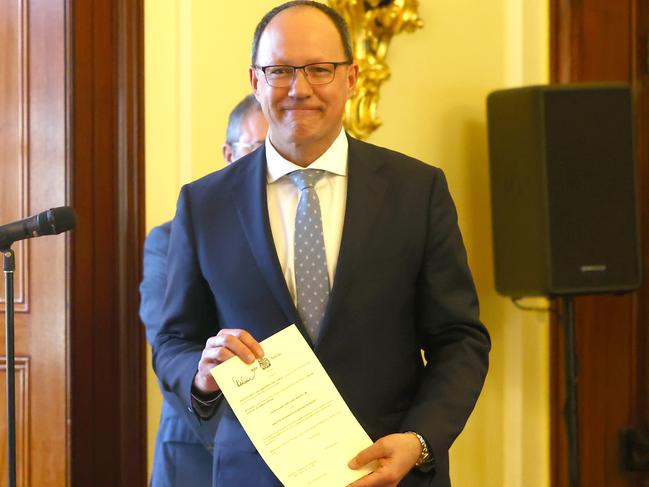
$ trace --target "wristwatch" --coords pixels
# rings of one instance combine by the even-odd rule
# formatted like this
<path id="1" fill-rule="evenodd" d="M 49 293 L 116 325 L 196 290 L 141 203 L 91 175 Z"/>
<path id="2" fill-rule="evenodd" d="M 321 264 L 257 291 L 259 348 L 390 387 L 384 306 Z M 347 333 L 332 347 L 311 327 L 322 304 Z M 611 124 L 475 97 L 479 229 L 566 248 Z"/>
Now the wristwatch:
<path id="1" fill-rule="evenodd" d="M 422 465 L 432 461 L 434 459 L 432 453 L 431 453 L 425 440 L 421 435 L 416 432 L 412 431 L 408 431 L 407 433 L 412 434 L 417 438 L 420 443 L 422 450 L 420 455 L 415 464 L 416 468 Z"/>

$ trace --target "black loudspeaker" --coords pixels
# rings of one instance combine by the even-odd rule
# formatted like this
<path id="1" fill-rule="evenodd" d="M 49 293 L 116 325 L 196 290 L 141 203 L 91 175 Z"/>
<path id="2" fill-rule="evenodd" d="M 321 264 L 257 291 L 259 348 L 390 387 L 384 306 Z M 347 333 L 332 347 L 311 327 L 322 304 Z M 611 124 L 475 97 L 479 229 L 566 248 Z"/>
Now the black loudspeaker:
<path id="1" fill-rule="evenodd" d="M 630 291 L 640 285 L 640 263 L 636 206 L 632 102 L 629 87 L 618 85 L 553 85 L 501 90 L 491 93 L 487 100 L 492 212 L 496 287 L 499 293 L 512 297 L 587 294 Z"/>

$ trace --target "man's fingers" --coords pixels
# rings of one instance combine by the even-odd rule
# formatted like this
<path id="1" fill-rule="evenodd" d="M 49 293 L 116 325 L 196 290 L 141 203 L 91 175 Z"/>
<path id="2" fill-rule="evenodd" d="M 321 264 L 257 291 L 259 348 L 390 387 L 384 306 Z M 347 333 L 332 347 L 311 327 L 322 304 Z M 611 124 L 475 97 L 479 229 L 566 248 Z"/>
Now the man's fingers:
<path id="1" fill-rule="evenodd" d="M 234 334 L 239 340 L 239 341 L 245 345 L 251 351 L 255 358 L 259 359 L 263 358 L 264 354 L 263 350 L 260 344 L 255 339 L 251 334 L 244 330 L 235 330 L 240 333 Z"/>
<path id="2" fill-rule="evenodd" d="M 214 367 L 235 356 L 240 357 L 245 363 L 252 363 L 256 358 L 263 358 L 263 351 L 261 346 L 247 331 L 240 329 L 223 329 L 215 336 L 211 337 L 207 340 L 198 365 L 198 372 L 194 379 L 194 385 L 203 392 L 212 392 L 218 390 L 219 386 L 213 378 L 210 371 Z"/>
<path id="3" fill-rule="evenodd" d="M 249 348 L 247 344 L 243 342 L 240 338 L 234 335 L 226 334 L 221 337 L 222 341 L 222 345 L 221 346 L 232 352 L 235 355 L 241 358 L 244 362 L 248 363 L 252 363 L 255 359 L 255 355 L 253 351 Z"/>
<path id="4" fill-rule="evenodd" d="M 251 363 L 257 358 L 262 358 L 264 354 L 261 346 L 247 331 L 239 329 L 221 329 L 217 335 L 209 338 L 206 343 L 205 351 L 212 350 L 226 350 L 239 357 L 246 363 Z M 226 360 L 232 356 L 224 352 L 216 356 L 218 363 L 216 365 Z"/>
<path id="5" fill-rule="evenodd" d="M 376 460 L 376 466 L 372 467 L 373 472 L 352 483 L 347 487 L 396 487 L 400 481 L 413 467 L 420 453 L 421 447 L 417 438 L 409 433 L 398 433 L 383 437 L 376 441 L 373 445 L 362 451 L 347 464 L 352 469 L 358 469 Z"/>
<path id="6" fill-rule="evenodd" d="M 210 368 L 215 366 L 235 356 L 233 352 L 223 347 L 219 347 L 215 348 L 208 348 L 204 349 L 201 358 L 200 362 L 203 363 L 210 364 Z"/>
<path id="7" fill-rule="evenodd" d="M 388 487 L 397 486 L 400 479 L 383 471 L 376 471 L 367 475 L 348 485 L 347 487 Z"/>
<path id="8" fill-rule="evenodd" d="M 357 454 L 347 465 L 352 469 L 357 469 L 362 467 L 377 459 L 382 458 L 386 456 L 385 449 L 380 441 L 379 441 Z"/>

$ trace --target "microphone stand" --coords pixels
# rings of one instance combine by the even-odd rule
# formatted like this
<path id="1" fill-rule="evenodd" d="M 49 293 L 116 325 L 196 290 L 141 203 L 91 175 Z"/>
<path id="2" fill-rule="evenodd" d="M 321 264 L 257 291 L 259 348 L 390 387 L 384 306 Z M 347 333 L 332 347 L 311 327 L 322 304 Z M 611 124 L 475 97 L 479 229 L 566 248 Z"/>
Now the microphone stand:
<path id="1" fill-rule="evenodd" d="M 39 214 L 23 220 L 0 226 L 0 251 L 3 255 L 3 263 L 5 279 L 6 369 L 7 423 L 7 434 L 8 444 L 7 448 L 8 464 L 8 487 L 16 487 L 16 437 L 15 404 L 15 367 L 14 344 L 14 284 L 15 256 L 11 246 L 15 241 L 38 236 L 57 234 L 73 229 L 76 224 L 76 214 L 73 208 L 65 206 L 48 210 Z"/>
<path id="2" fill-rule="evenodd" d="M 5 279 L 5 314 L 6 342 L 6 374 L 7 416 L 8 458 L 8 487 L 16 487 L 16 442 L 15 419 L 15 377 L 14 372 L 15 368 L 14 353 L 14 282 L 15 256 L 12 248 L 0 249 L 3 254 L 3 268 Z"/>

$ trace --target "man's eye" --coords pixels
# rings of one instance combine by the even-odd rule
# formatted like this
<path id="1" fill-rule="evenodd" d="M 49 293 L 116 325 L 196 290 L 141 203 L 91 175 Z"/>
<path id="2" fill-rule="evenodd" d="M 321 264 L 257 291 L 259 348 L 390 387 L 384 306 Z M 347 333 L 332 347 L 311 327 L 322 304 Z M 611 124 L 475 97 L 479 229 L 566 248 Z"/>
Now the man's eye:
<path id="1" fill-rule="evenodd" d="M 288 67 L 280 66 L 276 66 L 278 67 L 273 67 L 267 68 L 266 73 L 267 74 L 274 77 L 288 76 L 292 74 L 292 68 Z"/>
<path id="2" fill-rule="evenodd" d="M 332 70 L 329 66 L 323 65 L 316 65 L 308 67 L 308 71 L 310 74 L 317 75 L 326 75 L 331 74 Z"/>

